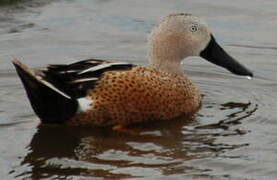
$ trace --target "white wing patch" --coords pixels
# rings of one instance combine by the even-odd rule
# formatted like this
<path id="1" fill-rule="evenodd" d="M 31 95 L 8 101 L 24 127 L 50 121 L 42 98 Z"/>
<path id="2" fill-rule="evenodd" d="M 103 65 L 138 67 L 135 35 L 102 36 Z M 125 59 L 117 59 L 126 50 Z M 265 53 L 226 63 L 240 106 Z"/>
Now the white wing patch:
<path id="1" fill-rule="evenodd" d="M 106 68 L 110 67 L 114 65 L 128 65 L 131 63 L 120 62 L 117 62 L 113 63 L 108 63 L 102 64 L 95 66 L 91 67 L 80 72 L 77 74 L 82 74 L 87 72 L 91 72 Z"/>
<path id="2" fill-rule="evenodd" d="M 78 83 L 90 81 L 96 81 L 100 78 L 91 77 L 93 78 L 87 78 L 77 79 L 70 82 L 71 83 Z"/>
<path id="3" fill-rule="evenodd" d="M 82 112 L 86 112 L 87 110 L 91 109 L 91 106 L 94 102 L 95 101 L 86 97 L 81 97 L 83 98 L 79 98 L 77 99 L 79 107 L 78 106 L 78 111 L 77 111 L 78 113 Z"/>
<path id="4" fill-rule="evenodd" d="M 61 74 L 72 73 L 76 73 L 78 71 L 76 70 L 66 70 L 58 72 Z"/>

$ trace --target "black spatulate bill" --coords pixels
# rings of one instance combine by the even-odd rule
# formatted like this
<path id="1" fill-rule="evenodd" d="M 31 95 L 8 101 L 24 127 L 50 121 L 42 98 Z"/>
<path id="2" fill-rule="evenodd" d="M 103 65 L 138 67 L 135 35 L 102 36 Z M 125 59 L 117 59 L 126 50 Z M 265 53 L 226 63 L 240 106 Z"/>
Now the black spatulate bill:
<path id="1" fill-rule="evenodd" d="M 211 35 L 211 39 L 208 45 L 207 46 L 200 54 L 201 57 L 212 63 L 222 67 L 237 75 L 253 77 L 253 73 L 248 69 L 233 58 L 225 52 L 223 48 L 221 48 L 219 44 L 218 44 L 213 36 L 214 35 Z"/>

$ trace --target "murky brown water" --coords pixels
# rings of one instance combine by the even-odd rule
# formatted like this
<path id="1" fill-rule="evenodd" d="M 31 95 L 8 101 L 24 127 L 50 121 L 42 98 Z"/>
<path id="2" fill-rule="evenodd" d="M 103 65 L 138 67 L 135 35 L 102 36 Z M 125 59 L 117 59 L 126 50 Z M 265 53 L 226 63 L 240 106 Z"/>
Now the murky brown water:
<path id="1" fill-rule="evenodd" d="M 0 153 L 0 179 L 160 179 L 277 179 L 277 118 L 276 113 L 277 81 L 277 2 L 273 0 L 263 1 L 259 0 L 231 1 L 223 0 L 207 1 L 201 0 L 196 2 L 191 0 L 185 2 L 176 0 L 165 1 L 85 0 L 72 0 L 54 1 L 47 3 L 41 1 L 29 2 L 8 7 L 0 7 Z M 150 124 L 132 128 L 139 134 L 132 136 L 106 129 L 78 128 L 70 128 L 54 126 L 38 126 L 39 121 L 32 111 L 22 86 L 10 62 L 12 56 L 17 56 L 30 66 L 39 66 L 51 63 L 64 63 L 93 57 L 119 59 L 139 64 L 146 64 L 146 37 L 152 26 L 163 17 L 172 12 L 190 12 L 206 19 L 218 40 L 231 54 L 254 71 L 256 77 L 252 80 L 232 75 L 228 72 L 198 58 L 183 62 L 187 73 L 199 87 L 204 95 L 203 106 L 194 119 Z"/>

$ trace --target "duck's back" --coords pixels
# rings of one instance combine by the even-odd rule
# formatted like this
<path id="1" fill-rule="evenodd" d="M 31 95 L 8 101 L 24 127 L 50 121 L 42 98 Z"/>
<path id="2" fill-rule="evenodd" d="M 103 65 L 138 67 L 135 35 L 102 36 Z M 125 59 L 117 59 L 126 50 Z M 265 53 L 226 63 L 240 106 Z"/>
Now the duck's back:
<path id="1" fill-rule="evenodd" d="M 128 124 L 156 120 L 168 120 L 184 116 L 190 116 L 196 112 L 200 105 L 200 95 L 197 89 L 186 76 L 180 75 L 174 75 L 162 72 L 149 67 L 136 66 L 126 70 L 110 71 L 103 73 L 92 89 L 88 90 L 86 97 L 90 102 L 86 109 L 78 113 L 66 123 L 73 125 L 85 125 L 89 124 L 103 126 L 117 124 Z"/>

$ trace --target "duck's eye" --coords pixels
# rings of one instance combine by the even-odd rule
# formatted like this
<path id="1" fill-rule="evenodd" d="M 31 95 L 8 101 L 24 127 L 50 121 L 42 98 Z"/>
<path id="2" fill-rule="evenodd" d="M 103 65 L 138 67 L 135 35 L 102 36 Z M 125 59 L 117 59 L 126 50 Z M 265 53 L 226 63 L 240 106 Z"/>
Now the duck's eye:
<path id="1" fill-rule="evenodd" d="M 196 32 L 198 29 L 199 28 L 195 25 L 191 25 L 189 29 L 191 32 Z"/>

